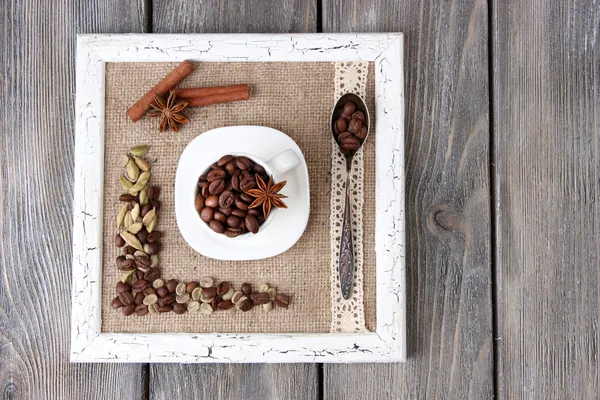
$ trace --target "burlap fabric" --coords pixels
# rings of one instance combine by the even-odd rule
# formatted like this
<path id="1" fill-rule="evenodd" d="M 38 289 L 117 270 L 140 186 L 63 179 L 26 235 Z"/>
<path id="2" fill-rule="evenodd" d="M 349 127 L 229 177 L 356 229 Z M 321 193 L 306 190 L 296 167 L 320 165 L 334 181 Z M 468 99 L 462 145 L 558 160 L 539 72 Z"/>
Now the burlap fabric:
<path id="1" fill-rule="evenodd" d="M 102 288 L 102 332 L 183 332 L 298 333 L 329 332 L 331 326 L 330 270 L 330 236 L 331 142 L 328 125 L 334 98 L 333 78 L 334 69 L 331 63 L 201 63 L 180 87 L 214 86 L 248 82 L 253 90 L 250 101 L 188 109 L 187 114 L 192 120 L 177 133 L 158 133 L 158 120 L 145 119 L 133 124 L 126 116 L 126 109 L 178 64 L 174 63 L 106 63 L 105 159 L 104 174 L 104 234 Z M 279 256 L 260 261 L 232 262 L 212 260 L 197 254 L 182 238 L 176 225 L 174 209 L 174 178 L 179 157 L 185 147 L 193 138 L 207 130 L 228 125 L 265 125 L 281 130 L 294 139 L 302 149 L 308 165 L 311 187 L 311 214 L 307 229 L 296 245 Z M 123 192 L 118 180 L 123 171 L 119 161 L 132 145 L 150 144 L 149 160 L 153 163 L 151 183 L 161 186 L 162 206 L 157 229 L 164 233 L 160 262 L 163 278 L 190 281 L 208 275 L 219 281 L 228 280 L 237 288 L 245 281 L 257 285 L 266 282 L 293 297 L 290 309 L 266 313 L 260 308 L 244 313 L 232 310 L 205 315 L 200 313 L 169 314 L 124 317 L 121 312 L 109 306 L 115 295 L 114 287 L 121 274 L 114 261 L 119 252 L 113 244 L 115 217 L 119 207 L 118 196 Z M 375 224 L 375 160 L 374 131 L 365 149 L 364 260 L 364 290 L 366 327 L 373 331 L 376 325 L 374 228 Z M 373 110 L 374 86 L 373 65 L 370 65 L 367 100 Z"/>

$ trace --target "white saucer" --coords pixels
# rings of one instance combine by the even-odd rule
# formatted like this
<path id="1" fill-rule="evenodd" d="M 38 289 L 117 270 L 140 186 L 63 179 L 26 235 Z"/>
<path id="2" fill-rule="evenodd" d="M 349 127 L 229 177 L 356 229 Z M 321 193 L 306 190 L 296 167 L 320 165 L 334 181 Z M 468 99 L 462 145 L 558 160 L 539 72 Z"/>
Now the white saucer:
<path id="1" fill-rule="evenodd" d="M 191 141 L 184 150 L 180 158 L 176 174 L 175 187 L 175 208 L 177 224 L 183 237 L 190 246 L 199 253 L 210 258 L 225 260 L 252 260 L 272 257 L 284 252 L 293 246 L 303 234 L 308 222 L 310 207 L 310 194 L 308 172 L 306 162 L 300 149 L 292 139 L 282 132 L 272 128 L 257 126 L 232 126 L 214 129 L 203 133 Z M 278 209 L 270 222 L 255 235 L 233 239 L 211 231 L 201 219 L 194 206 L 198 178 L 210 165 L 224 155 L 232 153 L 246 153 L 267 161 L 287 149 L 293 150 L 300 160 L 300 165 L 280 176 L 274 176 L 276 181 L 287 180 L 287 184 L 281 192 L 289 197 L 285 201 L 288 209 Z"/>

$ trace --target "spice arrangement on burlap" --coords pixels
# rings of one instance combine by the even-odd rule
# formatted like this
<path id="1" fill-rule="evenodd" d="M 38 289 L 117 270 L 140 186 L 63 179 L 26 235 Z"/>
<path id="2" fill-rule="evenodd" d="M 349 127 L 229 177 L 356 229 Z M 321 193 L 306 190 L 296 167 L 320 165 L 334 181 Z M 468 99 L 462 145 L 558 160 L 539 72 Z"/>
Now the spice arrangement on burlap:
<path id="1" fill-rule="evenodd" d="M 332 177 L 331 162 L 332 141 L 329 126 L 330 111 L 335 100 L 334 79 L 334 65 L 329 63 L 216 63 L 196 64 L 196 69 L 179 87 L 197 87 L 250 84 L 251 95 L 248 101 L 199 107 L 185 110 L 190 122 L 180 127 L 179 132 L 158 132 L 156 120 L 143 118 L 134 125 L 124 112 L 178 64 L 174 63 L 107 63 L 106 68 L 106 105 L 105 138 L 103 282 L 102 305 L 102 331 L 107 332 L 235 332 L 244 333 L 331 332 L 333 306 L 331 298 L 330 257 L 330 197 Z M 181 237 L 175 221 L 173 184 L 179 156 L 187 144 L 196 136 L 210 129 L 229 125 L 264 125 L 283 131 L 298 143 L 307 161 L 311 183 L 311 215 L 305 234 L 294 247 L 279 256 L 263 260 L 244 262 L 228 262 L 209 259 L 194 252 Z M 162 276 L 182 282 L 198 281 L 207 275 L 238 288 L 245 282 L 260 283 L 268 282 L 278 290 L 290 294 L 293 300 L 283 312 L 264 312 L 260 309 L 247 312 L 236 310 L 206 314 L 200 312 L 180 314 L 170 313 L 127 317 L 111 308 L 116 283 L 123 272 L 115 267 L 114 218 L 120 207 L 118 199 L 123 190 L 119 182 L 122 169 L 120 158 L 132 145 L 146 143 L 152 146 L 152 183 L 161 187 L 160 229 L 163 233 L 160 260 Z M 375 330 L 375 261 L 374 242 L 375 216 L 375 145 L 372 139 L 365 144 L 363 156 L 364 162 L 363 217 L 362 223 L 364 324 L 368 330 Z M 374 72 L 370 64 L 366 87 L 366 101 L 373 110 Z"/>

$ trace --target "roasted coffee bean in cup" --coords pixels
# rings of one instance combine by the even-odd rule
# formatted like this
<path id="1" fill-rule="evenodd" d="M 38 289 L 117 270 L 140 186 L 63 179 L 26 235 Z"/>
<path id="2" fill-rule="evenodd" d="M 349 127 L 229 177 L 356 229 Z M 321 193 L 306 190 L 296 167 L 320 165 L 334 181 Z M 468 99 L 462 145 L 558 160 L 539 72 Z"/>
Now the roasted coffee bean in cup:
<path id="1" fill-rule="evenodd" d="M 273 208 L 288 208 L 282 200 L 287 197 L 279 193 L 286 183 L 285 181 L 276 183 L 267 174 L 263 166 L 244 156 L 225 155 L 210 166 L 209 171 L 199 177 L 197 193 L 194 199 L 194 206 L 202 221 L 207 224 L 215 232 L 233 238 L 248 232 L 256 234 L 269 215 Z"/>

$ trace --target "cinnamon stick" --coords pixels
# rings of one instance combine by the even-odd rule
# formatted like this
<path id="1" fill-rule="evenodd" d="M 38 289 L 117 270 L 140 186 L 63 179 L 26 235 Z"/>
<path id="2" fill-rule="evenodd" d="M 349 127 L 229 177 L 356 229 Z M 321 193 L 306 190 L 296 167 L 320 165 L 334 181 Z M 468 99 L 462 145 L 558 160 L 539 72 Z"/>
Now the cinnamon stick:
<path id="1" fill-rule="evenodd" d="M 197 106 L 205 106 L 215 104 L 227 103 L 235 101 L 241 101 L 249 99 L 249 92 L 243 90 L 239 91 L 221 94 L 217 94 L 208 96 L 200 97 L 188 98 L 184 101 L 188 102 L 188 106 L 192 107 Z"/>
<path id="2" fill-rule="evenodd" d="M 174 89 L 177 98 L 182 99 L 186 99 L 203 97 L 215 95 L 224 94 L 235 92 L 244 92 L 249 93 L 249 84 L 237 84 L 239 85 L 221 86 L 211 87 L 189 88 Z"/>
<path id="3" fill-rule="evenodd" d="M 130 108 L 128 109 L 127 113 L 130 119 L 135 122 L 142 118 L 150 108 L 150 104 L 154 101 L 154 93 L 162 96 L 169 92 L 170 90 L 184 79 L 196 68 L 190 61 L 183 61 L 154 87 L 149 91 Z"/>

